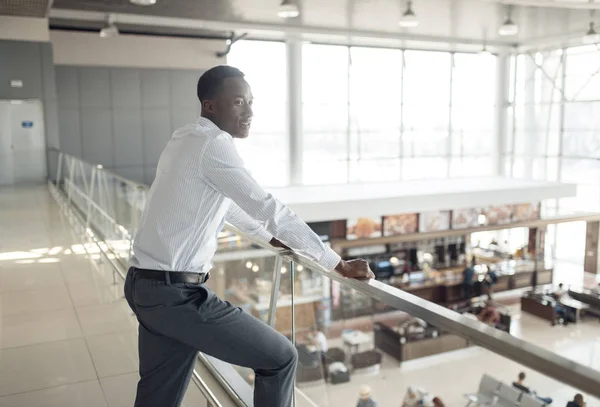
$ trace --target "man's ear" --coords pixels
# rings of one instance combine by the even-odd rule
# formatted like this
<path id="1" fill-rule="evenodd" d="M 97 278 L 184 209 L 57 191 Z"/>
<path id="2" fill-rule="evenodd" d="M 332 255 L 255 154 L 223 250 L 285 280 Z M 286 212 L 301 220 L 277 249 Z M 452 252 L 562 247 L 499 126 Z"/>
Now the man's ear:
<path id="1" fill-rule="evenodd" d="M 213 113 L 215 112 L 215 108 L 214 101 L 210 100 L 206 100 L 202 102 L 202 112 L 209 113 Z"/>

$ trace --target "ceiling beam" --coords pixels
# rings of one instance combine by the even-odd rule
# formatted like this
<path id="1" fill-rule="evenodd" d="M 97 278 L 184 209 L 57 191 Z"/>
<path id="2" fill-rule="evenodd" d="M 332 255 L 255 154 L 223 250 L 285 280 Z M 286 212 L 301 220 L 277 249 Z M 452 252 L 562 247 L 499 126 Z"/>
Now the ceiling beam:
<path id="1" fill-rule="evenodd" d="M 286 35 L 299 35 L 308 40 L 313 36 L 319 37 L 336 38 L 343 42 L 353 39 L 398 41 L 405 40 L 416 42 L 438 43 L 481 46 L 482 42 L 481 38 L 467 38 L 413 34 L 398 32 L 337 28 L 317 26 L 296 25 L 276 23 L 235 21 L 225 21 L 179 18 L 119 13 L 111 13 L 115 18 L 116 23 L 140 25 L 172 27 L 221 31 L 237 31 L 248 32 L 250 36 L 278 37 L 285 38 Z M 64 9 L 51 9 L 50 18 L 57 18 L 86 21 L 104 21 L 107 13 Z M 489 40 L 486 45 L 502 50 L 513 49 L 517 44 L 510 40 Z"/>

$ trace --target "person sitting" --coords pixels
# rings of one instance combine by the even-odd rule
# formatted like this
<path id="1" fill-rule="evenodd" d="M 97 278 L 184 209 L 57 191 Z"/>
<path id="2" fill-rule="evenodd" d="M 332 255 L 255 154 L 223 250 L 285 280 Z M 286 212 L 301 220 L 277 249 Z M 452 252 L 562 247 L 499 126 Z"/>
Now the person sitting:
<path id="1" fill-rule="evenodd" d="M 573 401 L 569 401 L 566 407 L 587 407 L 587 404 L 584 402 L 583 395 L 578 393 L 578 394 L 575 395 Z"/>
<path id="2" fill-rule="evenodd" d="M 485 306 L 481 312 L 476 317 L 482 322 L 495 327 L 496 325 L 500 323 L 501 318 L 500 313 L 494 303 L 490 300 L 487 300 Z"/>
<path id="3" fill-rule="evenodd" d="M 414 386 L 410 386 L 407 388 L 407 392 L 403 401 L 402 407 L 417 407 L 422 405 L 423 397 L 425 396 L 425 392 L 422 389 L 416 388 Z"/>
<path id="4" fill-rule="evenodd" d="M 560 302 L 569 297 L 567 290 L 564 289 L 563 283 L 559 283 L 558 288 L 551 296 L 556 300 L 555 309 L 556 312 L 559 317 L 563 321 L 564 325 L 568 325 L 569 321 L 568 309 Z"/>
<path id="5" fill-rule="evenodd" d="M 538 396 L 535 391 L 532 390 L 524 384 L 524 379 L 525 381 L 526 376 L 524 372 L 520 372 L 518 376 L 518 380 L 517 381 L 512 383 L 513 387 L 514 387 L 524 392 L 524 393 L 532 395 L 534 397 L 545 404 L 551 404 L 553 400 L 552 399 L 552 398 Z"/>
<path id="6" fill-rule="evenodd" d="M 328 350 L 328 346 L 327 339 L 324 333 L 313 328 L 309 334 L 309 339 L 311 343 L 316 349 L 316 351 L 325 354 Z"/>
<path id="7" fill-rule="evenodd" d="M 419 406 L 426 407 L 445 407 L 444 403 L 443 403 L 439 397 L 435 397 L 429 394 L 424 396 Z"/>
<path id="8" fill-rule="evenodd" d="M 363 385 L 360 390 L 358 404 L 357 402 L 357 407 L 377 407 L 377 402 L 374 401 L 371 397 L 371 389 L 368 385 Z"/>

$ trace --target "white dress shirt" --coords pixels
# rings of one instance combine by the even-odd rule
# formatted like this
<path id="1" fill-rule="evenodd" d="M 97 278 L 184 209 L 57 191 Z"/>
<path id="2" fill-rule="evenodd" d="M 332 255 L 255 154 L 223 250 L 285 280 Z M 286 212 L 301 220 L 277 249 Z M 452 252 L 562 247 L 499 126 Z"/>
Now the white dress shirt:
<path id="1" fill-rule="evenodd" d="M 134 240 L 132 266 L 145 269 L 196 272 L 207 272 L 212 266 L 211 260 L 217 248 L 217 237 L 226 220 L 242 231 L 268 242 L 274 236 L 298 253 L 305 255 L 331 271 L 340 262 L 340 256 L 323 244 L 317 235 L 287 207 L 261 188 L 247 170 L 235 147 L 232 136 L 220 129 L 208 119 L 200 117 L 196 123 L 187 125 L 174 132 L 159 160 L 155 179 L 149 192 L 138 232 Z"/>

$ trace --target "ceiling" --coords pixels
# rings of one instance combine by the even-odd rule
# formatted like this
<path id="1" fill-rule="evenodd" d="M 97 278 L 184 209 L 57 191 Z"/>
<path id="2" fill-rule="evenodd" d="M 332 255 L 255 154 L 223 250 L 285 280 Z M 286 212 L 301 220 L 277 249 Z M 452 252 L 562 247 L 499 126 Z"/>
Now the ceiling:
<path id="1" fill-rule="evenodd" d="M 361 40 L 367 45 L 401 46 L 410 46 L 409 40 L 420 44 L 451 43 L 481 46 L 482 41 L 491 47 L 511 47 L 530 39 L 551 37 L 584 30 L 589 20 L 587 11 L 574 9 L 587 7 L 600 8 L 600 0 L 414 0 L 413 8 L 421 20 L 421 26 L 409 31 L 399 28 L 397 23 L 404 10 L 406 0 L 299 0 L 301 16 L 290 20 L 279 19 L 277 12 L 281 0 L 157 0 L 157 4 L 147 7 L 132 5 L 129 0 L 0 0 L 0 15 L 43 17 L 49 17 L 50 28 L 57 29 L 98 30 L 107 20 L 109 14 L 115 15 L 116 24 L 123 33 L 225 38 L 233 33 L 250 33 L 250 37 L 280 39 L 286 35 L 298 35 L 309 41 L 360 44 Z M 507 3 L 517 4 L 514 13 L 524 29 L 514 38 L 497 37 L 496 31 L 505 18 Z"/>

